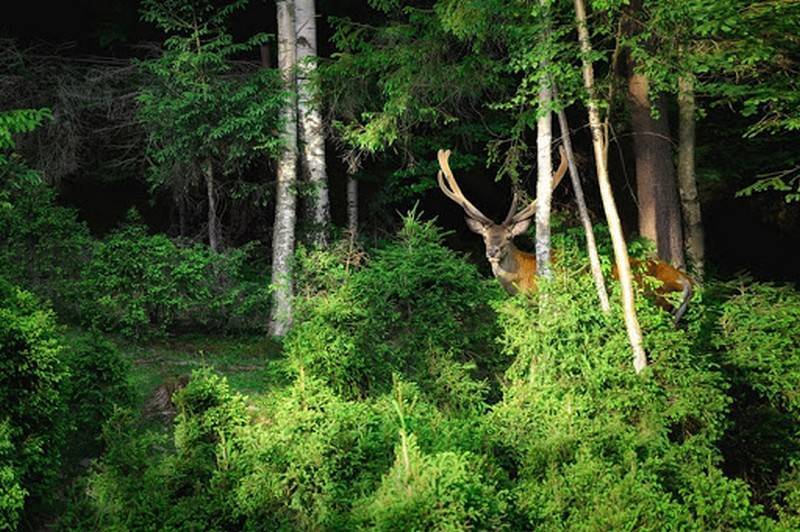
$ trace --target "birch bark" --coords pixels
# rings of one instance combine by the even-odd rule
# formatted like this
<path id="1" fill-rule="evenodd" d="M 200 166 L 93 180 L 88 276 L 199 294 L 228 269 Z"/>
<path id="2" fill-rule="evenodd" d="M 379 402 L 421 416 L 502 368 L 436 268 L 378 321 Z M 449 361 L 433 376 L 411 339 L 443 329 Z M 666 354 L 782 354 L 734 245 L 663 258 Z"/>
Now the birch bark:
<path id="1" fill-rule="evenodd" d="M 275 217 L 272 244 L 272 272 L 273 298 L 269 324 L 269 333 L 274 336 L 282 337 L 288 332 L 292 321 L 292 264 L 295 240 L 297 149 L 297 117 L 295 97 L 295 74 L 296 58 L 295 43 L 294 2 L 290 0 L 278 0 L 277 5 L 278 31 L 278 62 L 284 82 L 290 94 L 283 110 L 283 150 L 278 160 Z"/>
<path id="2" fill-rule="evenodd" d="M 635 310 L 633 286 L 627 248 L 624 239 L 621 225 L 609 179 L 605 154 L 605 146 L 608 140 L 604 138 L 598 105 L 595 95 L 595 88 L 593 66 L 589 59 L 591 51 L 584 0 L 574 0 L 579 43 L 581 48 L 584 85 L 589 95 L 588 108 L 595 160 L 602 201 L 609 229 L 621 286 L 624 316 L 628 337 L 633 353 L 633 363 L 636 373 L 640 373 L 647 365 L 647 358 L 644 350 L 641 330 Z"/>
<path id="3" fill-rule="evenodd" d="M 323 246 L 328 244 L 327 232 L 330 224 L 330 208 L 325 156 L 324 130 L 318 99 L 313 86 L 313 77 L 316 69 L 317 51 L 315 0 L 294 0 L 295 12 L 298 108 L 298 117 L 301 163 L 309 184 L 309 195 L 306 204 L 306 218 L 310 225 L 310 240 L 313 246 Z"/>

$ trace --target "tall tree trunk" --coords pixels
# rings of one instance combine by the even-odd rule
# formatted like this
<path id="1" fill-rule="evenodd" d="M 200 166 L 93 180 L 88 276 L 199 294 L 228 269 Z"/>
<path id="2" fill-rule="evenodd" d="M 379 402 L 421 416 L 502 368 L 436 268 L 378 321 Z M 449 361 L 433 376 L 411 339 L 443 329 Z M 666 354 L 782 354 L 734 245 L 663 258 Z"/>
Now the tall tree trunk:
<path id="1" fill-rule="evenodd" d="M 593 67 L 589 59 L 591 51 L 584 0 L 574 0 L 579 41 L 582 53 L 582 69 L 584 84 L 589 96 L 588 109 L 598 180 L 604 209 L 609 228 L 621 285 L 622 299 L 626 329 L 633 353 L 633 363 L 635 371 L 639 374 L 647 365 L 647 360 L 643 345 L 642 335 L 635 309 L 634 294 L 627 248 L 609 179 L 605 154 L 605 145 L 608 140 L 604 138 L 599 109 L 595 95 Z"/>
<path id="2" fill-rule="evenodd" d="M 631 70 L 628 81 L 628 93 L 631 115 L 631 126 L 633 131 L 640 234 L 656 244 L 659 257 L 680 268 L 684 267 L 683 238 L 681 213 L 670 139 L 666 102 L 663 96 L 651 104 L 649 93 L 649 80 L 645 75 L 635 72 L 631 63 Z M 652 117 L 652 104 L 654 104 L 658 112 L 658 118 Z"/>
<path id="3" fill-rule="evenodd" d="M 272 245 L 272 271 L 273 299 L 269 325 L 269 333 L 274 336 L 282 337 L 287 333 L 292 321 L 292 266 L 295 241 L 296 201 L 297 147 L 297 121 L 296 102 L 294 98 L 296 54 L 295 41 L 294 4 L 293 0 L 278 0 L 277 5 L 278 31 L 278 61 L 284 82 L 290 95 L 282 112 L 283 126 L 282 136 L 283 148 L 278 160 L 275 216 Z"/>
<path id="4" fill-rule="evenodd" d="M 348 223 L 348 230 L 352 238 L 355 238 L 358 232 L 358 182 L 353 175 L 348 175 L 347 182 L 347 201 Z"/>
<path id="5" fill-rule="evenodd" d="M 537 201 L 536 210 L 536 254 L 537 276 L 551 278 L 550 250 L 550 222 L 553 174 L 552 169 L 551 151 L 552 139 L 552 114 L 549 109 L 551 102 L 551 91 L 546 79 L 540 88 L 539 97 L 539 103 L 540 109 L 548 109 L 546 113 L 537 120 L 537 176 L 536 197 Z"/>
<path id="6" fill-rule="evenodd" d="M 314 0 L 295 0 L 295 16 L 297 63 L 298 110 L 302 165 L 307 175 L 310 191 L 306 207 L 306 215 L 311 227 L 310 241 L 314 246 L 326 246 L 328 239 L 327 231 L 330 225 L 330 208 L 325 156 L 324 132 L 319 102 L 314 90 L 313 81 L 317 57 L 316 16 Z"/>
<path id="7" fill-rule="evenodd" d="M 587 251 L 589 258 L 590 266 L 602 312 L 609 312 L 610 306 L 608 295 L 605 285 L 592 226 L 577 168 L 575 163 L 569 128 L 565 112 L 562 108 L 558 113 L 558 118 L 562 136 L 562 140 L 567 157 L 570 176 L 576 198 L 579 213 L 585 234 Z M 555 86 L 553 90 L 554 100 L 557 99 Z"/>
<path id="8" fill-rule="evenodd" d="M 210 248 L 215 252 L 220 252 L 220 239 L 221 233 L 217 210 L 215 181 L 213 171 L 213 164 L 211 160 L 207 158 L 202 164 L 202 170 L 206 184 L 208 208 L 208 238 Z"/>
<path id="9" fill-rule="evenodd" d="M 688 74 L 679 78 L 679 92 L 678 97 L 679 117 L 678 177 L 680 196 L 682 205 L 687 253 L 694 276 L 698 281 L 702 281 L 704 270 L 704 236 L 699 198 L 697 188 L 695 169 L 695 108 L 694 81 L 692 76 Z"/>

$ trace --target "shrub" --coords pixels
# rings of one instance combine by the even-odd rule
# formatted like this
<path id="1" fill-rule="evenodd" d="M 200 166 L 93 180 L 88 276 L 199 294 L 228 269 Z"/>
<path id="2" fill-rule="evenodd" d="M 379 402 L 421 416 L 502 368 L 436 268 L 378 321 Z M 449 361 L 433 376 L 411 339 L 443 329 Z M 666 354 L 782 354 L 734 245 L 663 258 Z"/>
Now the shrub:
<path id="1" fill-rule="evenodd" d="M 247 249 L 242 249 L 219 255 L 203 245 L 180 246 L 164 235 L 148 235 L 143 226 L 132 224 L 112 234 L 98 246 L 94 255 L 83 271 L 82 314 L 85 322 L 102 330 L 119 332 L 130 337 L 144 336 L 189 328 L 216 329 L 243 328 L 260 328 L 266 321 L 268 301 L 266 279 L 248 278 L 246 270 Z"/>
<path id="2" fill-rule="evenodd" d="M 754 283 L 748 286 L 741 286 L 736 294 L 723 304 L 720 320 L 720 330 L 715 343 L 723 349 L 724 362 L 739 381 L 745 381 L 758 393 L 774 404 L 790 412 L 796 419 L 800 419 L 800 332 L 800 294 L 793 288 Z"/>
<path id="3" fill-rule="evenodd" d="M 723 366 L 734 384 L 734 423 L 724 443 L 729 468 L 749 481 L 759 497 L 771 505 L 787 529 L 796 529 L 800 520 L 800 393 L 800 293 L 790 287 L 738 281 L 723 288 L 734 288 L 734 293 L 720 305 L 719 329 L 713 341 L 720 350 Z"/>
<path id="4" fill-rule="evenodd" d="M 19 517 L 21 496 L 27 496 L 25 505 L 36 505 L 45 500 L 58 477 L 61 460 L 61 451 L 65 444 L 67 426 L 65 405 L 61 390 L 64 381 L 68 376 L 67 369 L 60 357 L 61 349 L 56 336 L 53 312 L 42 306 L 34 296 L 11 285 L 0 279 L 0 402 L 3 406 L 0 422 L 0 454 L 4 459 L 0 467 L 0 474 L 10 481 L 2 500 L 2 521 L 13 524 Z"/>
<path id="5" fill-rule="evenodd" d="M 725 382 L 708 353 L 692 351 L 696 343 L 690 332 L 672 329 L 668 316 L 643 299 L 638 304 L 650 366 L 642 375 L 635 375 L 619 306 L 607 316 L 600 311 L 590 277 L 559 271 L 551 283 L 545 283 L 531 303 L 520 296 L 497 305 L 502 333 L 501 341 L 515 361 L 507 374 L 510 383 L 501 402 L 494 407 L 489 424 L 494 428 L 495 453 L 518 478 L 512 489 L 515 512 L 523 528 L 613 529 L 626 528 L 661 528 L 666 522 L 678 528 L 751 528 L 758 523 L 760 508 L 751 506 L 746 484 L 726 478 L 717 468 L 722 458 L 716 446 L 726 426 L 727 399 Z"/>
<path id="6" fill-rule="evenodd" d="M 397 448 L 394 466 L 384 477 L 378 490 L 363 501 L 357 510 L 363 527 L 376 530 L 465 530 L 469 529 L 494 530 L 505 528 L 503 520 L 504 500 L 493 484 L 484 479 L 484 466 L 482 457 L 470 453 L 444 452 L 428 454 L 422 452 L 413 434 L 409 436 L 401 431 L 401 441 Z"/>
<path id="7" fill-rule="evenodd" d="M 475 378 L 491 374 L 506 361 L 495 352 L 492 340 L 495 332 L 493 315 L 488 303 L 497 293 L 496 288 L 481 279 L 476 269 L 441 244 L 442 232 L 431 222 L 423 222 L 413 213 L 406 217 L 396 242 L 389 243 L 374 252 L 365 267 L 343 274 L 341 265 L 329 260 L 317 260 L 316 264 L 330 264 L 335 273 L 328 276 L 342 281 L 338 288 L 324 281 L 325 276 L 316 276 L 326 288 L 298 302 L 296 324 L 286 341 L 286 352 L 296 365 L 321 378 L 337 392 L 350 398 L 389 391 L 394 371 L 419 384 L 425 392 L 444 391 L 441 385 L 446 382 L 453 394 L 445 393 L 453 407 L 482 401 L 484 393 Z"/>
<path id="8" fill-rule="evenodd" d="M 77 220 L 77 214 L 73 209 L 57 206 L 55 202 L 55 192 L 43 183 L 34 182 L 8 191 L 11 206 L 0 209 L 0 275 L 50 301 L 58 311 L 69 316 L 75 316 L 78 310 L 76 302 L 80 300 L 78 284 L 82 267 L 91 254 L 92 242 L 85 224 Z"/>
<path id="9" fill-rule="evenodd" d="M 115 408 L 129 405 L 132 400 L 132 390 L 128 381 L 131 366 L 120 354 L 113 344 L 96 333 L 72 334 L 64 338 L 63 360 L 69 369 L 70 377 L 65 383 L 63 395 L 70 414 L 70 420 L 73 436 L 70 443 L 70 449 L 77 459 L 97 456 L 102 449 L 100 442 L 103 424 L 112 416 Z"/>

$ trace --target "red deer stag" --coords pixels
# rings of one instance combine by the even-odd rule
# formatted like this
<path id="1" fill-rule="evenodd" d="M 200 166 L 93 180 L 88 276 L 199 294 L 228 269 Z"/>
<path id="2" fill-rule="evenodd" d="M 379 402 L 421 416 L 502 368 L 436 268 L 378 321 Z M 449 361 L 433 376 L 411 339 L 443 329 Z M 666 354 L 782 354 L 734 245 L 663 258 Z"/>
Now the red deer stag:
<path id="1" fill-rule="evenodd" d="M 509 294 L 514 295 L 519 291 L 532 292 L 536 290 L 536 277 L 537 265 L 535 255 L 522 251 L 515 246 L 513 239 L 527 230 L 536 211 L 536 199 L 522 210 L 516 211 L 518 195 L 514 194 L 510 208 L 502 224 L 496 224 L 472 204 L 463 194 L 449 166 L 450 150 L 438 150 L 438 160 L 441 169 L 438 174 L 438 183 L 443 193 L 465 210 L 467 226 L 474 232 L 482 236 L 485 244 L 486 256 L 491 265 L 493 274 Z M 657 304 L 668 311 L 673 309 L 664 296 L 669 293 L 682 292 L 682 302 L 673 314 L 676 325 L 685 312 L 692 295 L 692 282 L 686 274 L 664 262 L 659 260 L 649 260 L 641 261 L 632 259 L 633 272 L 637 282 L 642 283 L 644 275 L 653 277 L 662 283 L 653 290 L 648 291 L 648 294 L 654 296 Z M 561 162 L 553 177 L 553 190 L 557 187 L 567 171 L 567 160 L 563 147 L 560 147 Z M 612 273 L 616 278 L 616 267 Z"/>

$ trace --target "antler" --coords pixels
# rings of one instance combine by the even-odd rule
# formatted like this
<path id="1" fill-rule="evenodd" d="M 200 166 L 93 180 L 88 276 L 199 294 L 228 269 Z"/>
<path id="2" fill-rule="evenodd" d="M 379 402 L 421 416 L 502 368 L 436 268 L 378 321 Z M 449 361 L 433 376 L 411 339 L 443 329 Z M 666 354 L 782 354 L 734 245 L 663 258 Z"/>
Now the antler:
<path id="1" fill-rule="evenodd" d="M 438 150 L 438 159 L 441 170 L 438 173 L 438 182 L 441 189 L 445 195 L 458 204 L 464 209 L 468 216 L 484 224 L 495 224 L 471 203 L 463 194 L 449 166 L 449 162 L 450 150 Z"/>
<path id="2" fill-rule="evenodd" d="M 534 215 L 536 210 L 536 198 L 526 207 L 522 210 L 515 213 L 518 198 L 516 193 L 514 193 L 511 205 L 507 215 L 502 225 L 509 225 L 526 219 Z M 561 158 L 559 166 L 553 177 L 552 187 L 553 191 L 558 185 L 566 173 L 568 165 L 566 155 L 563 146 L 559 146 L 559 150 Z"/>

